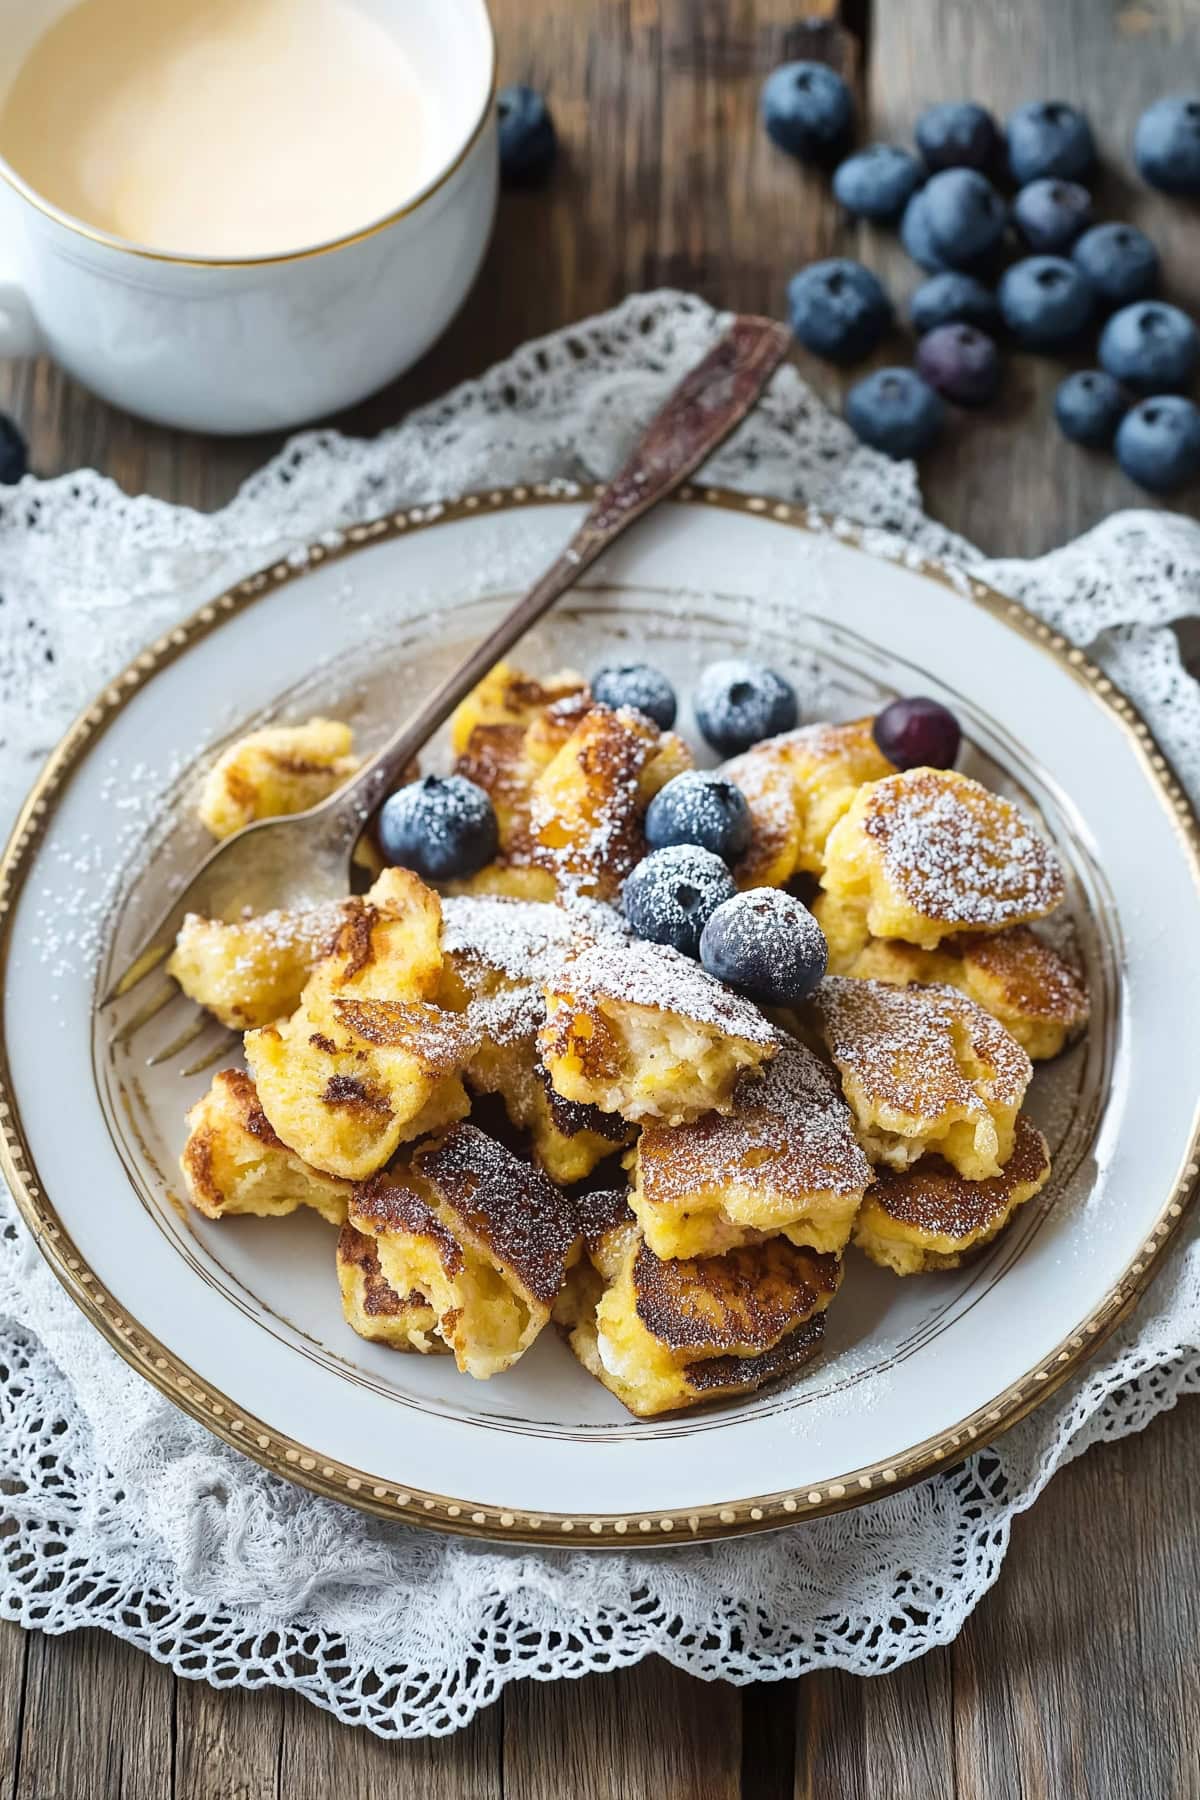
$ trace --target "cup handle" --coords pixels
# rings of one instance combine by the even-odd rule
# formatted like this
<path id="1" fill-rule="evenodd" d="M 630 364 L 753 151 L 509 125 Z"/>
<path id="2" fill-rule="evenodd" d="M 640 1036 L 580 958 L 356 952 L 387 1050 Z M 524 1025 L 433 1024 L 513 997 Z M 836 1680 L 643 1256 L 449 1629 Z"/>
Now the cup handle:
<path id="1" fill-rule="evenodd" d="M 14 280 L 0 279 L 0 357 L 9 358 L 31 357 L 37 354 L 41 346 L 40 335 L 31 304 L 23 287 Z"/>

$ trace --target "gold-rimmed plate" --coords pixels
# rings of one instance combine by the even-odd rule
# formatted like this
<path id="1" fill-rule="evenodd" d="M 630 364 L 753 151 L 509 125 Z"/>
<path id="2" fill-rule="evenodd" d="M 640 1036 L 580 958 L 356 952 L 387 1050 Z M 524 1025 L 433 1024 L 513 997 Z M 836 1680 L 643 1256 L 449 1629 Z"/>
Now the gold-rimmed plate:
<path id="1" fill-rule="evenodd" d="M 5 1173 L 50 1262 L 94 1323 L 139 1371 L 215 1431 L 281 1473 L 388 1516 L 507 1539 L 720 1537 L 855 1505 L 954 1461 L 1022 1416 L 1073 1370 L 1136 1298 L 1179 1219 L 1196 1172 L 1200 967 L 1180 951 L 1200 930 L 1200 859 L 1195 821 L 1144 726 L 1112 686 L 1025 613 L 968 578 L 929 568 L 904 549 L 763 499 L 694 490 L 647 521 L 530 641 L 530 665 L 590 667 L 628 650 L 669 667 L 683 695 L 705 660 L 748 649 L 790 672 L 809 717 L 854 716 L 899 690 L 935 692 L 956 708 L 971 739 L 968 766 L 1036 812 L 1070 870 L 1070 917 L 1088 968 L 1094 1019 L 1085 1043 L 1037 1073 L 1031 1103 L 1056 1152 L 1053 1183 L 977 1263 L 953 1275 L 900 1282 L 852 1255 L 821 1359 L 789 1385 L 725 1407 L 655 1422 L 633 1421 L 549 1333 L 508 1375 L 478 1385 L 440 1358 L 405 1357 L 358 1340 L 340 1319 L 331 1230 L 315 1219 L 200 1221 L 181 1206 L 175 1169 L 186 1108 L 209 1079 L 146 1063 L 181 1023 L 170 1009 L 138 1035 L 116 1043 L 93 998 L 203 847 L 191 810 L 198 781 L 220 744 L 252 723 L 325 711 L 351 718 L 368 749 L 563 543 L 589 495 L 520 488 L 417 509 L 348 531 L 249 578 L 147 652 L 78 722 L 42 774 L 0 869 L 3 892 Z"/>

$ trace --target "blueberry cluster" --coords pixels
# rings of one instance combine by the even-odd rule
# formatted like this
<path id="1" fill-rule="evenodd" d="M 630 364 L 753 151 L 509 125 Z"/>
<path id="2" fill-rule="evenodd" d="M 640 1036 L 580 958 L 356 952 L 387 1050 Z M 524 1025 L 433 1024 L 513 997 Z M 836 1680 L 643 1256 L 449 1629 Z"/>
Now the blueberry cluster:
<path id="1" fill-rule="evenodd" d="M 917 456 L 933 444 L 946 422 L 945 401 L 966 408 L 988 405 L 1000 386 L 1000 336 L 1029 351 L 1053 355 L 1074 350 L 1097 328 L 1099 369 L 1070 374 L 1058 389 L 1054 413 L 1066 437 L 1093 448 L 1113 448 L 1124 472 L 1149 490 L 1168 493 L 1200 473 L 1200 411 L 1184 393 L 1200 363 L 1200 333 L 1183 310 L 1159 298 L 1160 258 L 1145 233 L 1121 221 L 1095 222 L 1088 182 L 1097 161 L 1092 130 L 1082 111 L 1062 101 L 1035 101 L 1017 108 L 1002 126 L 974 101 L 933 105 L 915 123 L 916 151 L 883 142 L 852 150 L 855 108 L 842 77 L 822 65 L 798 61 L 774 70 L 761 91 L 762 122 L 773 142 L 801 159 L 833 167 L 832 191 L 851 217 L 898 228 L 902 245 L 928 276 L 912 296 L 908 312 L 918 340 L 914 367 L 883 367 L 856 384 L 846 398 L 846 417 L 861 441 L 894 457 Z M 841 366 L 871 355 L 894 324 L 894 305 L 877 277 L 857 261 L 838 257 L 807 266 L 788 285 L 789 314 L 797 338 L 812 352 Z M 1169 194 L 1200 195 L 1200 96 L 1160 99 L 1141 116 L 1134 136 L 1134 160 L 1145 181 Z"/>

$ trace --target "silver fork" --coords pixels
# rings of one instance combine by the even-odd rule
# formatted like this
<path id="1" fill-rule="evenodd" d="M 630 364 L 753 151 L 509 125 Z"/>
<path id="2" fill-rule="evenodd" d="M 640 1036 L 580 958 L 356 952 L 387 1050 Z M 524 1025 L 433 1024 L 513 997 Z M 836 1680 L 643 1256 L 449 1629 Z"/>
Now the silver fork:
<path id="1" fill-rule="evenodd" d="M 370 819 L 416 754 L 478 682 L 634 522 L 683 483 L 751 411 L 788 348 L 791 334 L 781 324 L 752 316 L 737 316 L 726 334 L 683 379 L 642 434 L 625 465 L 600 494 L 565 549 L 511 611 L 359 772 L 324 802 L 304 812 L 257 822 L 217 845 L 154 926 L 139 951 L 98 1004 L 102 1008 L 130 993 L 167 959 L 186 913 L 225 919 L 277 909 L 298 911 L 346 896 L 352 851 Z M 162 1009 L 178 991 L 169 980 L 153 999 L 123 1022 L 115 1037 L 123 1042 Z M 151 1060 L 160 1063 L 193 1041 L 207 1021 L 196 1021 Z M 193 1073 L 220 1055 L 220 1049 L 183 1072 Z"/>

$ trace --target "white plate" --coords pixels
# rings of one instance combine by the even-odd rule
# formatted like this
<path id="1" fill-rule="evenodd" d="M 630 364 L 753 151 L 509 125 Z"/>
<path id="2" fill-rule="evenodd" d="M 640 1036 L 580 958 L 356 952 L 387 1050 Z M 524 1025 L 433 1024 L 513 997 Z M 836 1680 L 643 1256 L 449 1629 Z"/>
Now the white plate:
<path id="1" fill-rule="evenodd" d="M 369 746 L 559 547 L 582 512 L 578 495 L 518 490 L 405 513 L 289 560 L 238 586 L 148 653 L 84 717 L 48 765 L 5 859 L 5 1171 L 51 1263 L 89 1316 L 137 1369 L 211 1428 L 282 1473 L 381 1513 L 460 1531 L 540 1541 L 570 1531 L 610 1544 L 632 1533 L 720 1536 L 855 1504 L 961 1457 L 1045 1398 L 1134 1300 L 1180 1216 L 1196 1170 L 1200 957 L 1200 865 L 1195 821 L 1144 727 L 1112 686 L 1018 607 L 885 541 L 871 546 L 792 507 L 709 492 L 690 493 L 643 525 L 532 640 L 522 658 L 540 670 L 634 651 L 669 668 L 682 691 L 712 655 L 751 648 L 794 676 L 809 716 L 855 716 L 896 691 L 934 692 L 957 709 L 972 742 L 967 766 L 1018 795 L 1054 838 L 1072 874 L 1071 911 L 1088 968 L 1094 1019 L 1086 1043 L 1036 1075 L 1032 1104 L 1057 1153 L 1054 1181 L 980 1261 L 956 1275 L 899 1281 L 852 1253 L 821 1358 L 792 1383 L 746 1401 L 658 1422 L 635 1422 L 549 1332 L 509 1374 L 482 1385 L 458 1374 L 448 1360 L 398 1355 L 357 1339 L 341 1321 L 330 1230 L 314 1217 L 205 1223 L 178 1203 L 184 1109 L 209 1080 L 146 1067 L 146 1055 L 180 1029 L 182 1000 L 124 1047 L 110 1045 L 112 1018 L 93 1019 L 93 997 L 203 847 L 190 811 L 198 776 L 223 740 L 263 718 L 343 712 Z"/>

